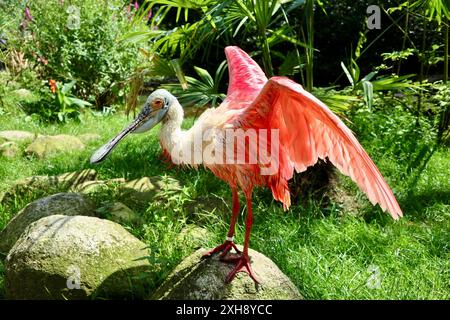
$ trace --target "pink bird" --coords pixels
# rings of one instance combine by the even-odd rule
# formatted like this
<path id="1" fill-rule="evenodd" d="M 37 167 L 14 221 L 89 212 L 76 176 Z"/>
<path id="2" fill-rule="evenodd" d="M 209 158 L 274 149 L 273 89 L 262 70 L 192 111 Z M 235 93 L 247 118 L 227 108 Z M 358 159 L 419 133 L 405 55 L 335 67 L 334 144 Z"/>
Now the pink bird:
<path id="1" fill-rule="evenodd" d="M 257 63 L 238 47 L 230 46 L 225 48 L 229 71 L 229 84 L 227 97 L 219 107 L 207 109 L 189 130 L 182 130 L 183 109 L 175 97 L 166 90 L 160 89 L 153 92 L 148 98 L 142 110 L 133 122 L 115 137 L 95 152 L 91 158 L 91 163 L 97 163 L 103 160 L 129 132 L 145 132 L 161 122 L 159 137 L 163 152 L 174 164 L 195 167 L 202 165 L 228 184 L 232 192 L 232 210 L 230 226 L 225 242 L 205 254 L 205 258 L 219 253 L 222 260 L 236 264 L 224 281 L 231 282 L 238 272 L 246 272 L 254 281 L 259 282 L 252 270 L 248 252 L 251 228 L 253 223 L 252 204 L 252 193 L 255 186 L 264 186 L 270 188 L 275 199 L 281 201 L 286 211 L 291 205 L 288 182 L 293 176 L 294 170 L 301 173 L 321 159 L 328 159 L 344 174 L 350 177 L 367 196 L 374 205 L 378 203 L 383 210 L 389 212 L 394 219 L 401 217 L 402 212 L 391 190 L 375 165 L 350 130 L 327 106 L 292 80 L 284 77 L 267 78 Z M 240 210 L 238 192 L 239 188 L 245 196 L 247 207 L 245 238 L 242 253 L 234 243 L 235 226 Z M 228 255 L 233 248 L 239 255 Z M 240 144 L 235 142 L 241 139 Z"/>

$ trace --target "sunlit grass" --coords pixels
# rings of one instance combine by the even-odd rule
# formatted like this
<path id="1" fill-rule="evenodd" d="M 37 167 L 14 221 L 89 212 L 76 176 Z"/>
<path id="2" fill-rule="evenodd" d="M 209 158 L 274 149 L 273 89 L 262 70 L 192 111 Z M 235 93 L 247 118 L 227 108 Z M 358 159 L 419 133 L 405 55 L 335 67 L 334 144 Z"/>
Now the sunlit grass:
<path id="1" fill-rule="evenodd" d="M 267 255 L 290 277 L 304 297 L 311 299 L 450 299 L 450 293 L 450 218 L 450 183 L 449 179 L 450 151 L 443 149 L 436 149 L 414 183 L 412 178 L 417 171 L 406 161 L 409 151 L 400 144 L 391 149 L 386 144 L 394 141 L 397 128 L 390 128 L 391 136 L 379 131 L 375 121 L 386 118 L 384 114 L 372 114 L 370 121 L 374 122 L 367 131 L 381 132 L 377 137 L 359 130 L 366 125 L 355 116 L 355 130 L 394 190 L 406 216 L 397 223 L 377 207 L 373 207 L 348 179 L 340 179 L 345 188 L 364 203 L 361 214 L 357 216 L 346 214 L 346 208 L 332 202 L 325 206 L 311 198 L 307 206 L 293 206 L 290 211 L 284 212 L 280 204 L 273 201 L 269 191 L 257 189 L 253 198 L 255 219 L 250 247 Z M 0 157 L 0 192 L 8 190 L 15 180 L 32 175 L 52 175 L 89 168 L 96 168 L 100 179 L 119 178 L 133 179 L 145 176 L 167 175 L 180 181 L 184 189 L 177 194 L 168 196 L 168 201 L 148 204 L 147 208 L 132 208 L 141 214 L 145 222 L 140 226 L 124 226 L 132 233 L 148 244 L 151 250 L 150 258 L 156 265 L 152 280 L 153 287 L 158 286 L 169 272 L 187 255 L 194 251 L 198 246 L 211 247 L 223 241 L 228 225 L 231 197 L 228 186 L 204 170 L 170 169 L 159 158 L 159 148 L 156 129 L 147 134 L 130 136 L 123 141 L 105 162 L 97 166 L 89 165 L 89 158 L 94 150 L 109 139 L 127 124 L 128 120 L 121 115 L 98 117 L 85 114 L 82 124 L 74 123 L 43 126 L 33 121 L 25 122 L 22 116 L 0 118 L 0 130 L 21 129 L 42 134 L 66 134 L 98 133 L 102 138 L 88 144 L 83 152 L 59 155 L 43 160 L 21 157 L 12 160 Z M 180 241 L 179 234 L 186 225 L 196 225 L 207 229 L 209 235 L 196 244 Z M 9 219 L 28 202 L 34 200 L 32 196 L 5 207 L 0 207 L 0 230 L 4 227 Z M 236 242 L 243 243 L 244 216 L 240 216 Z M 430 142 L 426 138 L 422 141 L 418 135 L 417 146 Z M 99 195 L 96 201 L 101 201 L 110 195 Z M 203 202 L 208 202 L 205 209 L 198 209 Z M 0 295 L 3 295 L 3 283 L 0 279 Z M 187 119 L 184 126 L 192 125 L 192 119 Z M 215 202 L 224 204 L 213 208 Z M 0 273 L 4 269 L 0 263 Z"/>

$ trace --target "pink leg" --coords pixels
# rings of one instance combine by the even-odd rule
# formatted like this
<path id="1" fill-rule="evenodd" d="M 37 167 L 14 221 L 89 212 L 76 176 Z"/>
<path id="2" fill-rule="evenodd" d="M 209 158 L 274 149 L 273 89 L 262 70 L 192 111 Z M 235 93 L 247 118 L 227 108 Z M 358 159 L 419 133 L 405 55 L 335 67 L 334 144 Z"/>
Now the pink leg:
<path id="1" fill-rule="evenodd" d="M 242 272 L 246 272 L 252 279 L 255 283 L 259 283 L 256 277 L 251 268 L 250 261 L 248 254 L 248 250 L 250 237 L 251 229 L 253 222 L 252 209 L 252 205 L 251 194 L 247 199 L 247 210 L 246 229 L 244 246 L 243 253 L 237 260 L 237 263 L 233 270 L 229 273 L 225 280 L 226 283 L 230 283 L 233 280 L 237 273 Z"/>
<path id="2" fill-rule="evenodd" d="M 159 158 L 162 162 L 166 163 L 168 171 L 175 167 L 175 164 L 172 162 L 171 157 L 169 153 L 165 151 L 162 151 L 164 152 L 160 154 Z"/>
<path id="3" fill-rule="evenodd" d="M 211 256 L 216 253 L 221 252 L 220 258 L 225 260 L 225 257 L 230 250 L 234 248 L 237 253 L 240 253 L 233 240 L 232 241 L 235 231 L 235 226 L 237 218 L 239 214 L 239 209 L 240 209 L 238 193 L 236 188 L 232 188 L 233 208 L 231 219 L 230 226 L 227 236 L 227 240 L 222 244 L 204 254 L 203 257 L 204 258 L 212 257 Z"/>

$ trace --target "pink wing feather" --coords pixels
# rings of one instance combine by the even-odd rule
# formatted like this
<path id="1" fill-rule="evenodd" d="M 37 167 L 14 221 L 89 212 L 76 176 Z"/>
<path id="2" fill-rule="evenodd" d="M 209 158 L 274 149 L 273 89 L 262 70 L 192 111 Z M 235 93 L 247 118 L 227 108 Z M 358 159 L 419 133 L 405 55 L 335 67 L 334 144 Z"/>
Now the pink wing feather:
<path id="1" fill-rule="evenodd" d="M 229 81 L 226 104 L 229 109 L 237 109 L 245 107 L 249 105 L 241 102 L 252 102 L 257 97 L 261 90 L 268 80 L 264 73 L 256 62 L 248 56 L 248 54 L 238 47 L 234 46 L 229 46 L 225 48 L 225 53 L 227 58 L 229 73 Z"/>
<path id="2" fill-rule="evenodd" d="M 348 176 L 365 192 L 372 204 L 378 203 L 383 210 L 389 212 L 395 220 L 402 216 L 402 212 L 391 190 L 385 181 L 378 169 L 347 126 L 323 103 L 296 83 L 284 77 L 273 77 L 268 81 L 252 104 L 248 107 L 233 120 L 235 127 L 250 128 L 279 129 L 280 149 L 279 171 L 276 180 L 272 182 L 271 188 L 275 198 L 282 201 L 287 208 L 290 203 L 287 181 L 292 177 L 294 168 L 297 172 L 302 172 L 317 162 L 319 158 L 323 159 L 327 158 L 344 174 Z M 231 90 L 235 92 L 241 90 L 237 80 Z"/>

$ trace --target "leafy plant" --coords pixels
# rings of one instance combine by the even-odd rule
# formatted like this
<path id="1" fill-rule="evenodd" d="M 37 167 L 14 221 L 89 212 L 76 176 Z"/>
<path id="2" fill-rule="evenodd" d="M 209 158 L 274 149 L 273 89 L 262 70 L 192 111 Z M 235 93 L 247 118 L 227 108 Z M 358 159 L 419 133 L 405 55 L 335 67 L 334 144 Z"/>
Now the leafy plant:
<path id="1" fill-rule="evenodd" d="M 138 22 L 154 6 L 161 5 L 153 16 L 150 27 L 123 36 L 127 41 L 140 42 L 150 41 L 152 50 L 169 59 L 179 56 L 182 63 L 195 55 L 197 51 L 213 45 L 217 46 L 217 42 L 225 41 L 230 44 L 237 38 L 248 38 L 244 40 L 253 43 L 255 47 L 260 47 L 262 51 L 256 50 L 256 54 L 262 53 L 263 66 L 268 76 L 274 76 L 271 55 L 271 45 L 288 42 L 296 46 L 303 46 L 308 47 L 308 45 L 298 40 L 294 28 L 290 27 L 285 14 L 303 5 L 303 1 L 281 0 L 260 1 L 246 0 L 231 1 L 193 0 L 174 1 L 157 0 L 147 2 L 150 6 L 136 18 Z M 177 13 L 175 21 L 178 25 L 167 29 L 171 16 L 167 14 L 175 9 Z M 188 20 L 188 14 L 191 10 L 201 17 L 194 20 Z M 185 23 L 180 26 L 179 22 L 183 11 Z"/>
<path id="2" fill-rule="evenodd" d="M 55 99 L 56 109 L 61 111 L 57 112 L 58 121 L 65 122 L 67 118 L 72 117 L 78 118 L 79 114 L 79 110 L 87 106 L 91 106 L 91 103 L 77 98 L 70 93 L 76 83 L 75 79 L 69 83 L 64 84 L 56 83 L 56 94 Z"/>
<path id="3" fill-rule="evenodd" d="M 150 43 L 152 53 L 157 52 L 162 57 L 170 60 L 175 57 L 179 57 L 183 61 L 191 57 L 207 43 L 217 38 L 215 32 L 217 27 L 209 14 L 207 14 L 211 7 L 217 5 L 218 1 L 214 0 L 158 0 L 154 1 L 145 1 L 146 7 L 137 12 L 133 20 L 136 30 L 125 34 L 120 38 L 129 43 Z M 196 19 L 189 22 L 189 12 L 194 12 L 196 17 L 205 15 L 204 19 Z M 149 16 L 150 12 L 152 17 L 148 26 L 141 23 L 144 17 Z M 180 18 L 183 11 L 184 24 L 181 24 Z M 176 10 L 176 17 L 170 13 Z"/>
<path id="4" fill-rule="evenodd" d="M 360 79 L 360 68 L 356 62 L 352 57 L 350 66 L 346 66 L 342 61 L 341 66 L 349 82 L 354 90 L 362 90 L 364 94 L 364 100 L 370 111 L 372 109 L 374 98 L 374 91 L 385 91 L 408 90 L 413 90 L 420 89 L 420 85 L 407 80 L 415 75 L 406 75 L 402 76 L 392 75 L 387 75 L 376 78 L 378 70 L 373 71 Z"/>
<path id="5" fill-rule="evenodd" d="M 35 114 L 39 116 L 40 120 L 54 122 L 52 121 L 65 122 L 70 119 L 78 121 L 80 120 L 80 112 L 83 107 L 91 106 L 91 103 L 78 98 L 71 93 L 76 83 L 75 80 L 65 84 L 58 82 L 54 82 L 54 80 L 50 80 L 50 90 L 47 88 L 43 88 L 40 92 L 40 98 L 33 101 L 26 102 L 22 105 L 25 111 L 30 114 Z"/>
<path id="6" fill-rule="evenodd" d="M 144 77 L 150 77 L 154 79 L 164 79 L 177 78 L 182 88 L 187 90 L 187 82 L 180 64 L 179 59 L 166 60 L 155 53 L 151 53 L 141 48 L 140 52 L 146 57 L 146 62 L 141 64 L 134 72 L 129 82 L 130 89 L 126 101 L 126 114 L 128 115 L 131 111 L 134 113 L 137 106 L 139 96 L 144 83 Z"/>
<path id="7" fill-rule="evenodd" d="M 274 69 L 272 65 L 271 52 L 271 46 L 281 43 L 286 42 L 290 43 L 296 46 L 301 46 L 313 51 L 311 43 L 307 43 L 300 41 L 294 29 L 290 25 L 287 17 L 287 13 L 299 8 L 305 4 L 305 1 L 294 1 L 290 0 L 284 1 L 279 0 L 263 1 L 244 0 L 232 1 L 228 0 L 214 8 L 211 12 L 212 17 L 223 17 L 224 28 L 223 32 L 227 31 L 231 32 L 233 37 L 241 33 L 248 35 L 256 35 L 256 45 L 261 48 L 262 54 L 262 58 L 265 72 L 270 77 L 274 75 Z"/>
<path id="8" fill-rule="evenodd" d="M 219 91 L 219 85 L 224 73 L 226 69 L 226 61 L 223 61 L 219 66 L 215 73 L 214 80 L 207 70 L 197 67 L 193 67 L 199 78 L 199 79 L 187 76 L 186 77 L 188 85 L 185 90 L 180 84 L 164 84 L 162 87 L 170 91 L 177 96 L 181 104 L 188 106 L 202 107 L 206 105 L 213 107 L 217 106 L 222 101 L 225 99 L 226 95 Z"/>
<path id="9" fill-rule="evenodd" d="M 334 113 L 344 116 L 351 108 L 354 105 L 361 100 L 350 91 L 345 89 L 343 90 L 337 91 L 333 88 L 314 87 L 312 93 L 329 107 Z"/>

